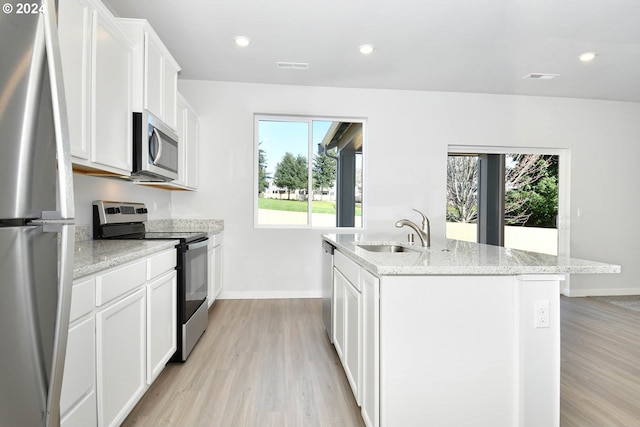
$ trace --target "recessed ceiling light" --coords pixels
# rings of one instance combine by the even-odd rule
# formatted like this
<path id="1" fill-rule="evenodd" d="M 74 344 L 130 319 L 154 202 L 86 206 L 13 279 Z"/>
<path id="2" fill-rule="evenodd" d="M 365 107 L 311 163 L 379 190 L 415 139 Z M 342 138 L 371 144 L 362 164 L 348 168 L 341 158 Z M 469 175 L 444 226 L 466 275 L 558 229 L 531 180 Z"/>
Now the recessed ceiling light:
<path id="1" fill-rule="evenodd" d="M 241 47 L 246 47 L 250 44 L 250 40 L 248 37 L 244 36 L 237 36 L 234 38 L 236 45 L 237 45 Z"/>
<path id="2" fill-rule="evenodd" d="M 374 50 L 374 46 L 370 44 L 364 44 L 358 47 L 361 54 L 366 55 L 367 55 L 371 54 Z"/>
<path id="3" fill-rule="evenodd" d="M 590 62 L 594 60 L 597 55 L 597 53 L 595 52 L 585 52 L 579 56 L 580 61 L 585 62 Z"/>

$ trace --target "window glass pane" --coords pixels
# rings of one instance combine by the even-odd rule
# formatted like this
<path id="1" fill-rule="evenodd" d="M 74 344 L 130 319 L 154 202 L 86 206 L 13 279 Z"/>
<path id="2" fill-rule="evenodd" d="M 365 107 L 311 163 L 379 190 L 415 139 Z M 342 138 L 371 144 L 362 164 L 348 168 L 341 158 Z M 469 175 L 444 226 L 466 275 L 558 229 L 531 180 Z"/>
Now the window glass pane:
<path id="1" fill-rule="evenodd" d="M 308 152 L 309 124 L 305 122 L 259 120 L 258 139 L 258 190 L 259 194 L 258 205 L 258 225 L 304 225 L 308 223 Z"/>
<path id="2" fill-rule="evenodd" d="M 257 125 L 257 225 L 309 226 L 325 228 L 344 227 L 362 227 L 363 163 L 363 123 L 359 122 L 286 118 L 282 120 L 258 118 Z"/>
<path id="3" fill-rule="evenodd" d="M 452 239 L 477 242 L 478 192 L 478 157 L 466 155 L 449 155 L 447 166 L 447 190 L 446 237 Z"/>

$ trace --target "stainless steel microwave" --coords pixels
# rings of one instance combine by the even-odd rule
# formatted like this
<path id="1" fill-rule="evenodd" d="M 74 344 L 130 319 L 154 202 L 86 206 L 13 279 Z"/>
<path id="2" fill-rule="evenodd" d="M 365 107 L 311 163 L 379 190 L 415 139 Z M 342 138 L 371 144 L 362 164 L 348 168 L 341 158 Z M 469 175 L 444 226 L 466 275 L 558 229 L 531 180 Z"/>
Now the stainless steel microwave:
<path id="1" fill-rule="evenodd" d="M 178 137 L 176 133 L 159 119 L 147 111 L 141 113 L 133 112 L 133 165 L 132 178 L 137 181 L 164 182 L 178 179 Z"/>

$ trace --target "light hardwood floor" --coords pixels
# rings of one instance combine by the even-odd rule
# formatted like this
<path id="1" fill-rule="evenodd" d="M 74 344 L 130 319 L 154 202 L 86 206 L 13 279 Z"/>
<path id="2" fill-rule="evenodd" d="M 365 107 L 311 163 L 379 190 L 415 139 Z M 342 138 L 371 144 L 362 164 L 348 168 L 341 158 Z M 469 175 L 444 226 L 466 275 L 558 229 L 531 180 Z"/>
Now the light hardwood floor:
<path id="1" fill-rule="evenodd" d="M 125 421 L 124 426 L 214 427 L 291 426 L 364 426 L 337 356 L 324 331 L 321 319 L 321 301 L 312 299 L 286 300 L 218 300 L 210 312 L 208 329 L 185 365 L 169 365 Z M 561 302 L 562 363 L 561 368 L 561 427 L 640 427 L 640 313 L 588 298 L 563 298 Z"/>
<path id="2" fill-rule="evenodd" d="M 321 303 L 320 299 L 292 299 L 288 300 L 217 300 L 209 314 L 209 324 L 207 330 L 185 364 L 168 366 L 125 421 L 122 426 L 186 426 L 273 427 L 324 426 L 358 427 L 364 425 L 338 357 L 329 341 L 322 324 Z"/>
<path id="3" fill-rule="evenodd" d="M 561 298 L 561 338 L 562 342 L 561 385 L 561 427 L 640 427 L 640 313 L 590 298 Z"/>

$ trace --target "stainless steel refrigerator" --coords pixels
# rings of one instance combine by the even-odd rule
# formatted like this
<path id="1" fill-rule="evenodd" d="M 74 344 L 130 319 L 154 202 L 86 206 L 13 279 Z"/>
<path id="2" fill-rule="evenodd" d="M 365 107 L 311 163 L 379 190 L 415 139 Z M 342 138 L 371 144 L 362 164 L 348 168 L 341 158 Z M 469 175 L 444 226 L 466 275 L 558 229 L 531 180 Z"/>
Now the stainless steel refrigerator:
<path id="1" fill-rule="evenodd" d="M 58 45 L 55 0 L 48 0 L 36 5 L 5 0 L 0 20 L 0 426 L 57 426 L 60 422 L 59 400 L 66 347 L 73 266 L 74 218 L 73 186 L 68 136 L 68 128 Z"/>

